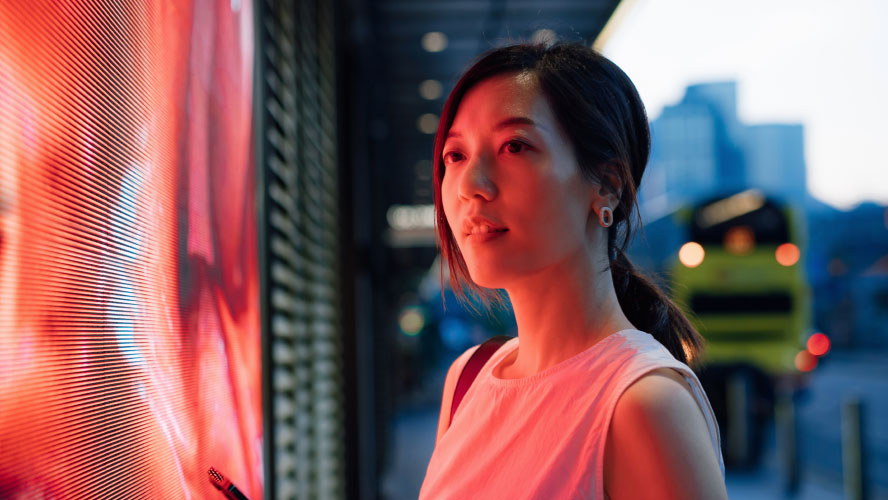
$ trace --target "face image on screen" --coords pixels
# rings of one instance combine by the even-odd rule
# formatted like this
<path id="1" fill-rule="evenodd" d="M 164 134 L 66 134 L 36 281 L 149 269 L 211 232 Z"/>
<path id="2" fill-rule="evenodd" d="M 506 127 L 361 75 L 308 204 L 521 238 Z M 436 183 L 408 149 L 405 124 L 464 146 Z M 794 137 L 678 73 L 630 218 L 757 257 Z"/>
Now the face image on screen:
<path id="1" fill-rule="evenodd" d="M 0 2 L 0 330 L 0 498 L 224 498 L 210 483 L 206 471 L 214 466 L 254 500 L 263 496 L 259 296 L 252 98 L 254 45 L 253 12 L 249 0 L 230 1 L 71 2 L 17 0 Z"/>

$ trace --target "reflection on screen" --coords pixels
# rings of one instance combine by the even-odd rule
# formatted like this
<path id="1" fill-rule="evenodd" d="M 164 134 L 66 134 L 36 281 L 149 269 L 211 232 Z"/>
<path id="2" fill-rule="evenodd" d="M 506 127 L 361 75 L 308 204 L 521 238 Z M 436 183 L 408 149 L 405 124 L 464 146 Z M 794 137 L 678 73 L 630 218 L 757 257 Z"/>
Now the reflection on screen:
<path id="1" fill-rule="evenodd" d="M 208 481 L 207 469 L 217 467 L 252 499 L 262 498 L 262 441 L 257 246 L 252 145 L 253 12 L 249 0 L 237 1 L 96 2 L 14 1 L 0 3 L 0 281 L 0 498 L 223 498 Z"/>

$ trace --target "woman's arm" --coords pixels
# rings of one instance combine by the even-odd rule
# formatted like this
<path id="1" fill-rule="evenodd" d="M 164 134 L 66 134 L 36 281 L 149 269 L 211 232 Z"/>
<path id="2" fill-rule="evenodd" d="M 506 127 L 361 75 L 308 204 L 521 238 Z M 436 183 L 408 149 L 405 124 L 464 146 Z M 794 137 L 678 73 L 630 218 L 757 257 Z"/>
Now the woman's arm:
<path id="1" fill-rule="evenodd" d="M 713 449 L 704 417 L 683 377 L 675 370 L 665 368 L 653 371 L 642 377 L 628 388 L 617 402 L 605 445 L 604 486 L 609 499 L 728 499 L 717 456 Z"/>

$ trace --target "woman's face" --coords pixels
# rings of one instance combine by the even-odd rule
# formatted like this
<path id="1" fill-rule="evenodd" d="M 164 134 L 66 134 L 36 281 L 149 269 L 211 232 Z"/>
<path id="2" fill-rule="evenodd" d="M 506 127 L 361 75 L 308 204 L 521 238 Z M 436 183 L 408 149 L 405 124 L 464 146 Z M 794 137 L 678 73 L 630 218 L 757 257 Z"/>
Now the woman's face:
<path id="1" fill-rule="evenodd" d="M 548 102 L 540 92 L 535 76 L 525 73 L 513 73 L 488 78 L 470 89 L 460 103 L 443 149 L 444 175 L 441 187 L 445 215 L 474 282 L 487 288 L 506 288 L 516 280 L 566 264 L 570 267 L 572 259 L 585 259 L 591 251 L 591 234 L 590 215 L 596 217 L 592 209 L 594 186 L 581 175 L 568 138 L 562 131 Z"/>

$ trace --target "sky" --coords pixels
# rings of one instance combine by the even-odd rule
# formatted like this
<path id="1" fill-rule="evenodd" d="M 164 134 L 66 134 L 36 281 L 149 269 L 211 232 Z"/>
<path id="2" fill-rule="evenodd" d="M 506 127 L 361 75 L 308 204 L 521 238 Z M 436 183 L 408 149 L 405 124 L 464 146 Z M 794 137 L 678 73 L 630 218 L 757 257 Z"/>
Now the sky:
<path id="1" fill-rule="evenodd" d="M 623 0 L 604 37 L 601 51 L 621 67 L 635 83 L 653 121 L 665 106 L 679 102 L 688 84 L 713 81 L 736 80 L 738 89 L 738 114 L 743 123 L 802 123 L 804 127 L 808 190 L 816 199 L 846 210 L 867 199 L 888 205 L 888 58 L 888 0 Z"/>

